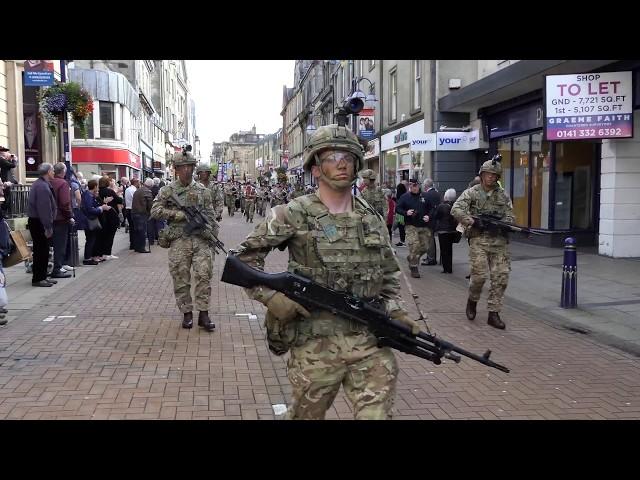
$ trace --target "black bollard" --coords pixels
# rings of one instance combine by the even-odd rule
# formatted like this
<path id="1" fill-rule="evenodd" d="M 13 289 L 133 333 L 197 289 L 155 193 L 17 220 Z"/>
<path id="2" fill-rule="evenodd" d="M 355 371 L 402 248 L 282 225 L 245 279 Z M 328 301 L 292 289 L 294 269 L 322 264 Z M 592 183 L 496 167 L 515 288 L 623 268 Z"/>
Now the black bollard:
<path id="1" fill-rule="evenodd" d="M 561 303 L 561 308 L 575 308 L 577 305 L 577 260 L 576 239 L 569 237 L 564 240 L 564 254 L 562 280 Z"/>

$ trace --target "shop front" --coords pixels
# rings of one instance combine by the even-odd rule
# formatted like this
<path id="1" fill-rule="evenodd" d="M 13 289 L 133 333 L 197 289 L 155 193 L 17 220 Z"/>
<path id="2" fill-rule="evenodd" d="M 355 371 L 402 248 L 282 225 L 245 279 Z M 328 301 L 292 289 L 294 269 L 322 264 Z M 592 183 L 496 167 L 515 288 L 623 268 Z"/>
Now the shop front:
<path id="1" fill-rule="evenodd" d="M 489 154 L 501 153 L 503 170 L 501 181 L 503 187 L 512 200 L 516 224 L 533 228 L 548 230 L 551 234 L 533 239 L 541 243 L 559 246 L 569 233 L 577 239 L 580 245 L 597 246 L 598 231 L 600 156 L 600 140 L 564 141 L 548 141 L 544 135 L 544 107 L 542 99 L 491 115 L 485 118 L 489 137 Z"/>
<path id="2" fill-rule="evenodd" d="M 74 167 L 83 173 L 89 180 L 93 174 L 110 176 L 116 180 L 123 176 L 131 178 L 135 176 L 139 176 L 142 166 L 141 157 L 128 150 L 111 148 L 91 147 L 80 147 L 72 146 L 72 155 Z"/>
<path id="3" fill-rule="evenodd" d="M 422 181 L 429 172 L 425 172 L 425 163 L 426 153 L 422 151 L 412 151 L 410 148 L 410 142 L 412 137 L 422 136 L 424 133 L 424 120 L 420 120 L 394 131 L 388 133 L 382 136 L 380 140 L 380 144 L 382 167 L 382 178 L 381 185 L 388 188 L 394 188 L 400 181 L 412 178 L 417 178 Z"/>

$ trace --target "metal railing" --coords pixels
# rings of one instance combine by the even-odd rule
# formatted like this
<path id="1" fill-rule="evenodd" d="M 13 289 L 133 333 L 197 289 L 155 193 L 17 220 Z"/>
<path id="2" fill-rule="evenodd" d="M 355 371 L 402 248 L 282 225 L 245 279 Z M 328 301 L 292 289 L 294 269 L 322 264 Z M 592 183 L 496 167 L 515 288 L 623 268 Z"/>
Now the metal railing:
<path id="1" fill-rule="evenodd" d="M 5 201 L 1 208 L 5 218 L 27 217 L 28 213 L 28 208 L 29 194 L 31 189 L 31 185 L 24 185 L 12 185 L 9 190 L 5 190 Z"/>

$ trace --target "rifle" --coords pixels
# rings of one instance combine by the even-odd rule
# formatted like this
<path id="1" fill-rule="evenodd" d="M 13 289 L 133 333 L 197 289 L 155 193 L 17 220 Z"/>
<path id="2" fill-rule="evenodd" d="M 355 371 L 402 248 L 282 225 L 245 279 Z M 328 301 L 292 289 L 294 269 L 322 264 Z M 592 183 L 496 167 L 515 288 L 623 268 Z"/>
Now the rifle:
<path id="1" fill-rule="evenodd" d="M 169 198 L 184 212 L 188 222 L 184 228 L 184 232 L 189 235 L 192 234 L 197 234 L 202 232 L 206 233 L 205 237 L 213 246 L 215 253 L 219 253 L 218 249 L 222 250 L 225 254 L 227 253 L 222 242 L 216 236 L 214 229 L 217 225 L 217 223 L 211 221 L 196 208 L 192 206 L 190 207 L 185 206 L 177 196 L 176 196 L 174 191 Z"/>
<path id="2" fill-rule="evenodd" d="M 543 235 L 549 232 L 532 229 L 512 224 L 501 220 L 499 216 L 488 214 L 479 214 L 471 217 L 475 220 L 472 227 L 482 231 L 487 231 L 496 236 L 498 233 L 513 232 L 521 233 L 529 235 Z"/>
<path id="3" fill-rule="evenodd" d="M 255 269 L 241 261 L 234 254 L 228 254 L 226 260 L 221 281 L 247 288 L 263 285 L 279 292 L 309 309 L 319 308 L 353 321 L 367 325 L 378 340 L 378 347 L 388 346 L 403 352 L 423 358 L 439 365 L 443 357 L 459 363 L 461 358 L 458 354 L 468 357 L 485 365 L 509 373 L 509 368 L 489 360 L 491 350 L 487 350 L 482 356 L 471 353 L 434 335 L 422 332 L 414 336 L 410 327 L 390 317 L 385 311 L 378 308 L 372 303 L 351 295 L 336 291 L 318 284 L 307 278 L 287 272 L 272 274 Z"/>

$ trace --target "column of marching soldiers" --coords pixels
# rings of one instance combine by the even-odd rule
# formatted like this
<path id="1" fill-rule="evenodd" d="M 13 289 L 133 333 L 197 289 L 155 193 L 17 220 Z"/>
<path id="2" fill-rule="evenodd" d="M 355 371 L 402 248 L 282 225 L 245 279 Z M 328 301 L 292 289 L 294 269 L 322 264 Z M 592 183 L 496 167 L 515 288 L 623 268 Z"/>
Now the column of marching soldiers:
<path id="1" fill-rule="evenodd" d="M 421 192 L 418 180 L 410 180 L 408 191 L 394 203 L 392 193 L 377 186 L 375 172 L 364 169 L 363 148 L 355 135 L 342 124 L 319 127 L 304 150 L 303 168 L 314 180 L 315 185 L 289 184 L 287 175 L 279 172 L 275 186 L 264 180 L 216 182 L 208 166 L 199 166 L 188 148 L 172 157 L 177 179 L 160 189 L 151 209 L 151 217 L 168 222 L 159 235 L 158 245 L 168 249 L 169 270 L 173 281 L 176 304 L 183 316 L 181 327 L 192 329 L 195 309 L 198 313 L 198 325 L 208 332 L 216 330 L 209 313 L 213 259 L 221 247 L 218 236 L 224 208 L 230 218 L 239 212 L 251 224 L 256 213 L 263 218 L 241 244 L 228 253 L 254 268 L 263 271 L 267 253 L 276 248 L 289 250 L 288 271 L 374 306 L 402 328 L 407 342 L 424 334 L 417 322 L 410 318 L 401 296 L 401 276 L 412 293 L 411 286 L 401 270 L 397 253 L 391 241 L 394 213 L 402 216 L 407 233 L 411 276 L 418 278 L 418 260 L 426 252 L 436 227 L 427 227 L 435 220 L 449 227 L 438 235 L 453 240 L 457 229 L 462 229 L 470 245 L 470 287 L 466 312 L 468 320 L 475 320 L 476 305 L 487 276 L 491 281 L 488 303 L 488 324 L 496 328 L 506 328 L 499 315 L 510 268 L 507 233 L 480 221 L 478 215 L 489 214 L 508 223 L 513 221 L 512 203 L 498 182 L 502 171 L 498 157 L 484 163 L 474 183 L 455 200 L 455 191 L 436 207 L 429 204 L 429 192 Z M 288 376 L 293 388 L 287 419 L 323 419 L 342 384 L 357 419 L 391 419 L 398 369 L 391 347 L 382 345 L 372 329 L 325 307 L 310 308 L 308 304 L 262 284 L 244 286 L 248 296 L 266 305 L 265 327 L 270 351 L 279 356 L 289 352 Z M 355 187 L 359 175 L 361 188 Z"/>

